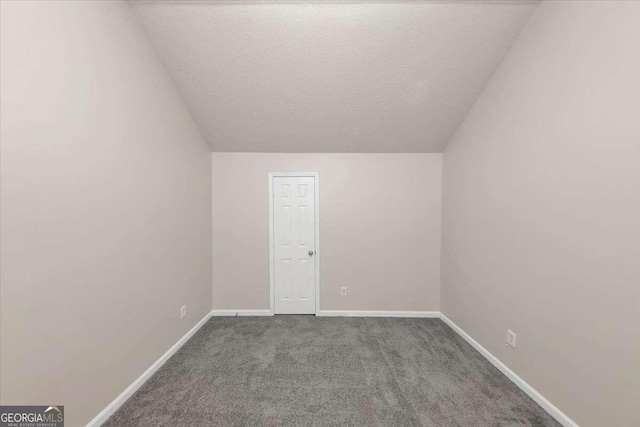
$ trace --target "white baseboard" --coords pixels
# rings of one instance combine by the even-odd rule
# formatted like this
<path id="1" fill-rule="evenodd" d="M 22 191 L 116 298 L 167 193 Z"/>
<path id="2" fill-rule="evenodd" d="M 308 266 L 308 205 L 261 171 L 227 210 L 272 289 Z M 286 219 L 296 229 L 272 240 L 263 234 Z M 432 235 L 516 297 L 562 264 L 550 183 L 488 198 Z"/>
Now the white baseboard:
<path id="1" fill-rule="evenodd" d="M 165 353 L 156 361 L 141 375 L 132 383 L 104 409 L 93 419 L 87 425 L 87 427 L 97 427 L 101 425 L 127 401 L 146 381 L 194 335 L 211 317 L 211 313 L 207 313 L 197 324 L 182 337 Z"/>
<path id="2" fill-rule="evenodd" d="M 332 310 L 321 310 L 316 313 L 317 316 L 336 317 L 394 317 L 417 318 L 440 318 L 491 363 L 538 404 L 564 427 L 580 427 L 576 423 L 486 349 L 446 316 L 440 312 L 434 311 L 354 311 Z M 92 420 L 88 423 L 86 427 L 98 427 L 108 419 L 130 397 L 173 355 L 213 316 L 272 316 L 273 312 L 269 310 L 212 310 L 141 375 Z"/>
<path id="3" fill-rule="evenodd" d="M 262 310 L 246 310 L 242 309 L 236 310 L 219 310 L 215 309 L 211 311 L 211 316 L 223 316 L 227 317 L 246 316 L 272 316 L 275 314 L 268 309 Z"/>
<path id="4" fill-rule="evenodd" d="M 440 312 L 434 311 L 357 311 L 335 310 L 321 310 L 316 313 L 317 316 L 328 317 L 393 317 L 416 318 L 440 318 Z"/>
<path id="5" fill-rule="evenodd" d="M 445 315 L 441 313 L 440 316 L 442 320 L 464 339 L 483 356 L 498 369 L 556 420 L 565 427 L 579 427 L 577 423 L 560 410 L 524 380 L 520 377 L 495 356 L 491 353 Z"/>
<path id="6" fill-rule="evenodd" d="M 440 313 L 436 311 L 358 311 L 336 310 L 320 310 L 315 315 L 322 317 L 390 317 L 435 318 L 440 318 Z M 212 316 L 225 316 L 229 317 L 242 316 L 274 316 L 273 312 L 267 309 L 263 310 L 247 310 L 243 309 L 231 310 L 220 310 L 214 309 L 211 313 Z"/>

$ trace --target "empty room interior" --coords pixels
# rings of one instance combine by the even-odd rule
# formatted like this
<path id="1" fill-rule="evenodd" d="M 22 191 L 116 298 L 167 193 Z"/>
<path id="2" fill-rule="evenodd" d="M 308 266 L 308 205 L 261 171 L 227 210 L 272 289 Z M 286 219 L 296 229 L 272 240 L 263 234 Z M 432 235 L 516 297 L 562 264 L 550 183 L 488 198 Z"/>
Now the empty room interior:
<path id="1" fill-rule="evenodd" d="M 640 427 L 640 1 L 418 0 L 260 0 L 32 1 L 0 0 L 0 427 L 224 426 Z"/>

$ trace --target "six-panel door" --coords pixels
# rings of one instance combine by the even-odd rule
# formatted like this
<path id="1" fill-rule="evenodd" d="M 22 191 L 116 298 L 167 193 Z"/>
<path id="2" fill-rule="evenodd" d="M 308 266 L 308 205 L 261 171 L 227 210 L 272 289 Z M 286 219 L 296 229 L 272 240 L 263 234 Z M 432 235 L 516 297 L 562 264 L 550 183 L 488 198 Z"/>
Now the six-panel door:
<path id="1" fill-rule="evenodd" d="M 315 266 L 317 257 L 315 251 L 315 179 L 311 177 L 273 177 L 273 211 L 274 228 L 273 226 L 275 301 L 275 314 L 315 314 L 316 282 Z"/>

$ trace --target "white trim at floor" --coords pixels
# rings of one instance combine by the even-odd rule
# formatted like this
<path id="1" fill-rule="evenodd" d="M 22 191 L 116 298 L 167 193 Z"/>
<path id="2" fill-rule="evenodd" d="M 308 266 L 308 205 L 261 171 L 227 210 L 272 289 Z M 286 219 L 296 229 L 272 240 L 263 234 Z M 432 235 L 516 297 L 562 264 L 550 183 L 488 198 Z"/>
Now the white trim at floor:
<path id="1" fill-rule="evenodd" d="M 577 423 L 575 422 L 530 385 L 474 339 L 445 315 L 441 313 L 440 318 L 475 349 L 532 399 L 564 427 L 579 427 Z"/>
<path id="2" fill-rule="evenodd" d="M 440 312 L 434 311 L 355 311 L 333 310 L 319 310 L 315 315 L 322 317 L 390 317 L 413 318 L 440 318 Z"/>
<path id="3" fill-rule="evenodd" d="M 96 427 L 101 425 L 127 401 L 135 392 L 185 344 L 211 317 L 211 312 L 209 312 L 190 330 L 182 337 L 166 352 L 134 381 L 104 409 L 93 419 L 87 425 L 87 427 Z"/>
<path id="4" fill-rule="evenodd" d="M 317 312 L 317 316 L 354 317 L 394 317 L 417 318 L 440 318 L 517 386 L 522 390 L 564 427 L 579 427 L 577 423 L 565 414 L 474 339 L 445 315 L 440 312 L 428 311 L 357 311 L 321 310 Z M 213 316 L 272 316 L 273 312 L 269 310 L 212 310 L 141 375 L 92 420 L 86 426 L 91 427 L 97 427 L 106 421 L 137 390 Z"/>
<path id="5" fill-rule="evenodd" d="M 211 316 L 217 317 L 220 316 L 226 317 L 247 316 L 272 316 L 275 314 L 271 310 L 267 309 L 263 310 L 246 310 L 242 309 L 236 310 L 221 310 L 215 309 L 211 311 Z"/>

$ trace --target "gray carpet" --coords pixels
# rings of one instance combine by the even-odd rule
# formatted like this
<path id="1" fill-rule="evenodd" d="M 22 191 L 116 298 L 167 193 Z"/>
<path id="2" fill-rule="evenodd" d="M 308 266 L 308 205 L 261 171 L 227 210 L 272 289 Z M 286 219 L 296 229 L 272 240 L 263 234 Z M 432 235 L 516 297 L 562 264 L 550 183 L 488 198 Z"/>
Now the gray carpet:
<path id="1" fill-rule="evenodd" d="M 551 417 L 439 319 L 363 318 L 326 318 L 310 316 L 213 318 L 106 422 L 106 426 L 478 426 L 560 426 Z"/>

